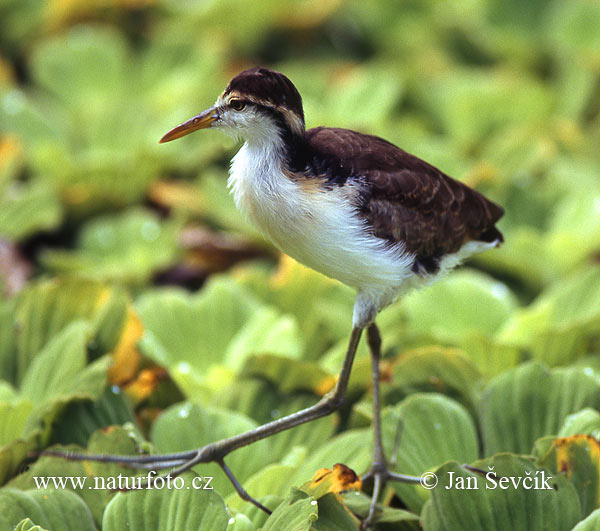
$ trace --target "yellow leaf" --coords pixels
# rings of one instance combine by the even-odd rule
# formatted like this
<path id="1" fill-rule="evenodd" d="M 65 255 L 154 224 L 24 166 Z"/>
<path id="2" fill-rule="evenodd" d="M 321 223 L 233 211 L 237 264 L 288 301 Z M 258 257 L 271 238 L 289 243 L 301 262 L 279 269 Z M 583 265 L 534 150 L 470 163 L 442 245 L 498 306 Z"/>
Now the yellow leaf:
<path id="1" fill-rule="evenodd" d="M 0 137 L 0 182 L 15 174 L 16 168 L 20 165 L 23 153 L 22 146 L 17 137 L 13 136 L 7 136 L 3 137 Z M 1 69 L 2 67 L 0 62 L 0 78 L 2 74 Z"/>
<path id="2" fill-rule="evenodd" d="M 141 321 L 133 309 L 131 305 L 128 305 L 126 320 L 119 340 L 113 354 L 113 364 L 108 370 L 108 378 L 111 383 L 122 386 L 132 381 L 135 377 L 139 368 L 141 356 L 137 348 L 137 342 L 141 339 L 144 329 Z"/>
<path id="3" fill-rule="evenodd" d="M 135 401 L 139 402 L 149 396 L 156 388 L 161 381 L 167 379 L 168 376 L 166 370 L 160 367 L 152 367 L 141 371 L 135 380 L 128 384 L 124 389 L 128 396 L 132 397 Z"/>
<path id="4" fill-rule="evenodd" d="M 584 434 L 578 434 L 558 439 L 554 440 L 553 446 L 556 452 L 556 460 L 558 471 L 566 474 L 568 478 L 572 475 L 575 464 L 573 460 L 573 448 L 576 446 L 583 446 L 592 463 L 600 464 L 600 442 L 590 435 Z"/>
<path id="5" fill-rule="evenodd" d="M 322 497 L 329 493 L 341 494 L 353 490 L 360 490 L 362 486 L 361 478 L 351 469 L 343 464 L 338 463 L 334 465 L 332 470 L 326 468 L 320 469 L 315 473 L 310 481 L 301 486 L 301 490 L 316 498 Z"/>
<path id="6" fill-rule="evenodd" d="M 600 442 L 591 435 L 583 434 L 576 434 L 568 437 L 555 439 L 547 453 L 542 459 L 541 464 L 556 473 L 566 475 L 578 492 L 582 509 L 582 513 L 585 517 L 600 506 Z"/>

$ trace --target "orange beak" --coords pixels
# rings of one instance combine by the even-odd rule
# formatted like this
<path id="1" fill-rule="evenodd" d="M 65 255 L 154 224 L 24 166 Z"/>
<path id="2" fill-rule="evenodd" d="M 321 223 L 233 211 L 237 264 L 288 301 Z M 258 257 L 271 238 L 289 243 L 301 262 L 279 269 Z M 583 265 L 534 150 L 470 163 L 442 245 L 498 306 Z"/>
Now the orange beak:
<path id="1" fill-rule="evenodd" d="M 208 128 L 217 118 L 217 114 L 215 108 L 213 107 L 204 111 L 198 115 L 168 131 L 159 141 L 159 143 L 165 143 L 179 138 L 200 129 Z"/>

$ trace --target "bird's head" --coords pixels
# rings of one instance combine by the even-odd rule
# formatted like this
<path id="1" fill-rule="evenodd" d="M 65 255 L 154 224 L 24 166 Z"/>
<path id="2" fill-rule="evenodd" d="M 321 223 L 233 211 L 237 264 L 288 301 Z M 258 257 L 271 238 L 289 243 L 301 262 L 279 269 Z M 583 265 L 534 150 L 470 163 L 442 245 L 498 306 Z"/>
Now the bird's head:
<path id="1" fill-rule="evenodd" d="M 248 141 L 264 141 L 276 135 L 289 134 L 302 136 L 305 130 L 304 117 L 301 96 L 290 80 L 283 74 L 261 67 L 243 71 L 233 78 L 213 106 L 169 131 L 160 139 L 160 143 L 171 141 L 198 130 L 210 127 L 221 130 L 227 134 Z"/>

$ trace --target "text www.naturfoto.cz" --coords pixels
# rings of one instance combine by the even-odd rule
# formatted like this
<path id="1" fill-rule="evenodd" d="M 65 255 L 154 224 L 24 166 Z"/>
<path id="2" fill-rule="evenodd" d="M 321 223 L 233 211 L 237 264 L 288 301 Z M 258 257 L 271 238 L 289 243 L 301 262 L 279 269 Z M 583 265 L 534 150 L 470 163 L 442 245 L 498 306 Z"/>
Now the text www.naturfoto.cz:
<path id="1" fill-rule="evenodd" d="M 92 490 L 134 490 L 143 489 L 147 490 L 156 489 L 176 489 L 213 490 L 212 482 L 213 476 L 196 476 L 191 479 L 189 486 L 182 477 L 156 476 L 156 472 L 150 471 L 147 476 L 126 476 L 120 475 L 111 477 L 63 476 L 34 476 L 33 479 L 37 489 L 49 489 L 47 488 L 81 490 L 85 489 Z"/>

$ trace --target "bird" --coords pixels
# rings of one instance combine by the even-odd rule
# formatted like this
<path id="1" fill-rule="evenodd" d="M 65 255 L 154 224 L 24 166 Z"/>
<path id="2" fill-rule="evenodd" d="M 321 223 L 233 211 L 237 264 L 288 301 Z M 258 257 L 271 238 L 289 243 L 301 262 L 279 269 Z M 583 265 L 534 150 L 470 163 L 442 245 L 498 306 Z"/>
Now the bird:
<path id="1" fill-rule="evenodd" d="M 353 309 L 352 330 L 345 359 L 334 390 L 313 406 L 253 430 L 241 441 L 243 445 L 337 410 L 343 402 L 354 356 L 364 329 L 371 355 L 374 401 L 374 448 L 371 468 L 362 479 L 373 477 L 374 483 L 371 507 L 361 526 L 365 530 L 375 522 L 377 499 L 386 481 L 407 479 L 389 470 L 383 450 L 380 419 L 379 368 L 381 337 L 375 321 L 378 313 L 410 290 L 433 283 L 468 257 L 499 245 L 504 238 L 495 225 L 503 215 L 502 207 L 428 163 L 381 138 L 347 129 L 328 127 L 306 129 L 302 98 L 294 84 L 283 74 L 264 67 L 255 67 L 241 72 L 232 79 L 213 106 L 170 130 L 158 142 L 165 143 L 202 129 L 215 129 L 242 141 L 242 145 L 231 163 L 228 186 L 237 207 L 278 249 L 306 266 L 355 289 L 357 293 Z M 225 440 L 224 445 L 229 452 L 237 443 Z"/>
<path id="2" fill-rule="evenodd" d="M 356 290 L 350 337 L 343 365 L 334 389 L 313 406 L 271 422 L 240 435 L 219 441 L 193 452 L 154 457 L 157 467 L 178 466 L 173 473 L 177 474 L 200 462 L 217 461 L 242 497 L 269 512 L 244 490 L 223 460 L 227 454 L 242 446 L 336 411 L 343 402 L 356 350 L 365 329 L 372 362 L 374 451 L 371 466 L 362 479 L 373 479 L 373 494 L 368 514 L 361 524 L 363 530 L 372 526 L 376 519 L 378 497 L 387 481 L 416 479 L 390 471 L 385 458 L 381 436 L 379 373 L 381 336 L 374 320 L 380 311 L 411 290 L 435 282 L 468 257 L 500 245 L 504 238 L 495 225 L 504 213 L 502 207 L 428 163 L 381 138 L 347 129 L 328 127 L 306 128 L 301 94 L 285 74 L 263 67 L 254 67 L 233 77 L 213 106 L 170 130 L 158 142 L 166 143 L 202 129 L 214 129 L 240 140 L 243 144 L 231 162 L 228 186 L 237 207 L 279 250 L 305 265 Z M 150 468 L 152 461 L 149 457 L 144 464 Z"/>

